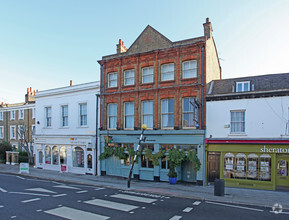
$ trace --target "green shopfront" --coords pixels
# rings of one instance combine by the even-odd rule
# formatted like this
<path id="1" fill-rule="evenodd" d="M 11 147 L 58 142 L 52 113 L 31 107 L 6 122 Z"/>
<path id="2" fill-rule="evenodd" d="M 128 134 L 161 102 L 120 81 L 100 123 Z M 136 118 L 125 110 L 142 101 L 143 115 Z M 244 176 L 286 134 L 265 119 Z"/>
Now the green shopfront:
<path id="1" fill-rule="evenodd" d="M 236 187 L 251 188 L 271 190 L 282 189 L 289 189 L 288 162 L 289 164 L 289 141 L 283 140 L 259 141 L 261 140 L 254 141 L 248 140 L 244 141 L 232 140 L 206 140 L 206 147 L 207 169 L 206 171 L 207 181 L 210 182 L 213 171 L 218 173 L 217 177 L 225 180 L 225 185 L 229 187 Z M 216 155 L 218 159 L 219 168 L 216 172 L 211 165 Z"/>
<path id="2" fill-rule="evenodd" d="M 145 142 L 141 144 L 142 151 L 138 158 L 137 162 L 134 166 L 133 175 L 135 179 L 154 181 L 168 181 L 169 164 L 167 158 L 167 154 L 162 155 L 162 157 L 158 159 L 159 162 L 159 166 L 154 166 L 152 159 L 147 157 L 145 153 L 145 149 L 150 149 L 153 155 L 161 151 L 176 148 L 174 149 L 195 150 L 202 165 L 200 170 L 196 172 L 193 167 L 193 164 L 187 161 L 183 162 L 178 168 L 177 166 L 178 181 L 181 181 L 195 183 L 203 185 L 205 180 L 205 166 L 202 166 L 205 162 L 204 133 L 205 134 L 204 130 L 147 130 L 144 132 Z M 119 148 L 123 148 L 126 156 L 124 158 L 120 158 L 114 155 L 104 159 L 100 160 L 100 167 L 101 175 L 105 175 L 118 176 L 127 178 L 128 176 L 132 161 L 133 158 L 130 153 L 131 149 L 136 151 L 141 131 L 139 130 L 133 131 L 117 130 L 115 131 L 100 131 L 100 154 L 104 152 L 105 147 Z"/>

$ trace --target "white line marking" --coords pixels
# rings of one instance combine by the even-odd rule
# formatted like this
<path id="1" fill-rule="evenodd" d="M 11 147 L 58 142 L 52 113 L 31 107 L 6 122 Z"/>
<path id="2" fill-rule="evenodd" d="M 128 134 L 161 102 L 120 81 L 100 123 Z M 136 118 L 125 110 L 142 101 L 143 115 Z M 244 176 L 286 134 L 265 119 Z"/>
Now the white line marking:
<path id="1" fill-rule="evenodd" d="M 29 195 L 40 196 L 49 196 L 51 195 L 41 194 L 32 193 L 18 192 L 10 192 L 8 193 L 17 194 Z"/>
<path id="2" fill-rule="evenodd" d="M 146 203 L 151 203 L 157 201 L 156 199 L 144 198 L 145 197 L 132 196 L 124 194 L 115 194 L 117 195 L 112 195 L 109 197 L 124 199 L 134 201 Z"/>
<path id="3" fill-rule="evenodd" d="M 0 208 L 3 208 L 5 206 L 0 205 Z"/>
<path id="4" fill-rule="evenodd" d="M 43 211 L 41 210 L 43 209 L 39 209 L 35 211 L 40 212 Z"/>
<path id="5" fill-rule="evenodd" d="M 219 203 L 206 201 L 206 203 L 218 205 L 230 207 L 244 209 L 255 211 L 263 212 L 264 210 L 259 209 L 251 208 L 240 206 L 238 206 L 226 204 Z"/>
<path id="6" fill-rule="evenodd" d="M 6 190 L 0 187 L 0 191 L 3 192 L 8 192 Z"/>
<path id="7" fill-rule="evenodd" d="M 28 191 L 33 191 L 45 193 L 51 193 L 56 194 L 56 192 L 42 188 L 33 188 L 29 189 L 24 189 Z"/>
<path id="8" fill-rule="evenodd" d="M 191 211 L 193 208 L 189 207 L 188 207 L 184 209 L 183 212 L 187 212 L 187 213 Z"/>
<path id="9" fill-rule="evenodd" d="M 75 192 L 78 193 L 85 193 L 89 191 L 86 190 L 81 191 Z"/>
<path id="10" fill-rule="evenodd" d="M 21 201 L 22 203 L 26 203 L 40 200 L 40 198 L 36 198 L 34 199 L 33 199 Z"/>
<path id="11" fill-rule="evenodd" d="M 178 215 L 174 216 L 168 220 L 178 220 L 182 218 L 182 216 L 176 216 Z"/>
<path id="12" fill-rule="evenodd" d="M 80 188 L 72 187 L 73 186 L 61 185 L 56 185 L 58 186 L 54 186 L 52 187 L 60 188 L 71 189 L 80 190 Z"/>
<path id="13" fill-rule="evenodd" d="M 103 207 L 108 208 L 114 209 L 117 210 L 129 212 L 139 207 L 137 206 L 129 205 L 121 203 L 114 202 L 98 199 L 93 200 L 85 201 L 83 202 L 89 204 Z"/>
<path id="14" fill-rule="evenodd" d="M 11 219 L 16 218 L 16 216 L 11 216 Z"/>
<path id="15" fill-rule="evenodd" d="M 283 212 L 283 211 L 277 214 L 286 214 L 289 215 L 289 212 Z M 274 211 L 269 211 L 272 213 L 276 214 Z"/>
<path id="16" fill-rule="evenodd" d="M 130 214 L 134 214 L 133 210 L 132 212 L 129 212 Z"/>
<path id="17" fill-rule="evenodd" d="M 52 181 L 52 183 L 56 184 L 63 185 L 63 183 L 55 182 L 57 181 Z"/>
<path id="18" fill-rule="evenodd" d="M 21 179 L 24 180 L 26 179 L 20 176 L 16 176 L 16 177 Z"/>
<path id="19" fill-rule="evenodd" d="M 75 209 L 67 207 L 59 207 L 61 208 L 56 208 L 51 210 L 45 211 L 45 213 L 50 214 L 56 216 L 62 217 L 67 219 L 76 220 L 82 219 L 91 220 L 104 220 L 109 219 L 109 217 L 96 214 Z"/>
<path id="20" fill-rule="evenodd" d="M 198 205 L 201 204 L 201 201 L 196 201 L 192 204 L 194 205 Z"/>
<path id="21" fill-rule="evenodd" d="M 106 189 L 104 188 L 96 188 L 93 190 L 97 190 L 95 191 Z"/>
<path id="22" fill-rule="evenodd" d="M 51 196 L 53 197 L 57 197 L 66 196 L 68 194 L 60 194 L 56 195 Z"/>

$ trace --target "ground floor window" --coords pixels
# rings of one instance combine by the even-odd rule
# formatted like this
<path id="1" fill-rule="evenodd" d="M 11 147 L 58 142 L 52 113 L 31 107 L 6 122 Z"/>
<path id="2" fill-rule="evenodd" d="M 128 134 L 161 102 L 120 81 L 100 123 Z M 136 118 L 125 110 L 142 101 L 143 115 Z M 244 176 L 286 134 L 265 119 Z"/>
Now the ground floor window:
<path id="1" fill-rule="evenodd" d="M 84 150 L 80 147 L 75 147 L 73 150 L 73 166 L 76 167 L 84 167 Z"/>
<path id="2" fill-rule="evenodd" d="M 45 149 L 45 163 L 47 164 L 51 164 L 51 150 L 50 146 L 46 146 Z"/>
<path id="3" fill-rule="evenodd" d="M 58 148 L 59 147 L 55 146 L 52 148 L 53 158 L 52 156 L 53 162 L 54 165 L 58 165 L 59 163 L 59 157 Z"/>
<path id="4" fill-rule="evenodd" d="M 154 168 L 152 160 L 152 158 L 147 158 L 145 155 L 146 149 L 148 149 L 152 151 L 153 154 L 154 150 L 154 144 L 141 144 L 142 153 L 141 160 L 141 167 L 144 168 Z"/>
<path id="5" fill-rule="evenodd" d="M 43 162 L 43 152 L 41 151 L 39 151 L 39 163 L 42 164 Z"/>
<path id="6" fill-rule="evenodd" d="M 61 148 L 60 146 L 60 164 L 62 165 L 63 164 L 67 164 L 67 151 L 66 147 L 62 146 Z"/>
<path id="7" fill-rule="evenodd" d="M 170 169 L 169 162 L 167 158 L 167 156 L 165 156 L 161 158 L 161 169 Z"/>
<path id="8" fill-rule="evenodd" d="M 271 179 L 271 156 L 267 154 L 258 155 L 253 153 L 249 154 L 241 153 L 226 153 L 224 156 L 224 178 L 231 179 L 235 178 L 236 179 L 248 179 L 257 180 L 270 181 Z"/>

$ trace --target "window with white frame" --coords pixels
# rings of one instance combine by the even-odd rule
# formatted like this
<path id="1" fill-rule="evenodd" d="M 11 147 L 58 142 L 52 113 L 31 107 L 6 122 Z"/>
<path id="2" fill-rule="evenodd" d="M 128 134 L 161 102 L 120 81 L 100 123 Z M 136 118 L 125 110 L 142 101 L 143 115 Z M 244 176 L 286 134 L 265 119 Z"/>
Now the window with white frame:
<path id="1" fill-rule="evenodd" d="M 134 128 L 134 103 L 132 102 L 128 102 L 124 104 L 124 109 L 125 107 L 124 111 L 125 115 L 124 114 L 125 122 L 125 127 L 126 129 L 130 129 Z"/>
<path id="2" fill-rule="evenodd" d="M 18 138 L 19 140 L 23 140 L 25 135 L 25 126 L 23 125 L 18 125 Z"/>
<path id="3" fill-rule="evenodd" d="M 142 104 L 142 124 L 146 124 L 148 128 L 153 128 L 153 101 L 143 101 Z"/>
<path id="4" fill-rule="evenodd" d="M 32 118 L 34 119 L 36 115 L 36 109 L 34 107 L 32 110 Z"/>
<path id="5" fill-rule="evenodd" d="M 250 91 L 250 81 L 246 81 L 242 82 L 236 82 L 236 92 L 243 92 Z"/>
<path id="6" fill-rule="evenodd" d="M 113 73 L 109 73 L 108 76 L 108 86 L 109 88 L 116 87 L 117 87 L 117 72 Z"/>
<path id="7" fill-rule="evenodd" d="M 10 126 L 10 139 L 16 139 L 16 126 Z"/>
<path id="8" fill-rule="evenodd" d="M 67 127 L 68 125 L 68 105 L 64 105 L 62 106 L 61 107 L 61 122 L 62 120 L 61 126 L 63 127 Z"/>
<path id="9" fill-rule="evenodd" d="M 117 104 L 115 103 L 111 104 L 108 104 L 108 128 L 112 129 L 116 129 L 117 125 Z"/>
<path id="10" fill-rule="evenodd" d="M 174 63 L 169 63 L 171 64 L 163 64 L 161 67 L 161 81 L 174 80 Z"/>
<path id="11" fill-rule="evenodd" d="M 197 61 L 195 60 L 189 60 L 191 61 L 187 61 L 183 62 L 183 76 L 184 80 L 186 78 L 190 78 L 197 77 Z"/>
<path id="12" fill-rule="evenodd" d="M 15 120 L 16 111 L 14 110 L 13 109 L 10 113 L 10 118 L 11 120 Z"/>
<path id="13" fill-rule="evenodd" d="M 162 128 L 172 128 L 174 125 L 174 99 L 165 99 L 161 101 L 161 105 L 162 123 Z"/>
<path id="14" fill-rule="evenodd" d="M 24 119 L 24 111 L 25 110 L 21 109 L 20 108 L 19 113 L 18 119 Z"/>
<path id="15" fill-rule="evenodd" d="M 3 112 L 0 112 L 0 121 L 4 120 L 3 119 Z"/>
<path id="16" fill-rule="evenodd" d="M 32 125 L 32 135 L 35 135 L 36 130 L 36 126 L 34 125 Z"/>
<path id="17" fill-rule="evenodd" d="M 51 107 L 45 107 L 45 123 L 46 127 L 51 127 L 52 123 L 52 120 Z"/>
<path id="18" fill-rule="evenodd" d="M 87 103 L 81 103 L 83 104 L 79 104 L 80 114 L 80 126 L 87 126 Z"/>
<path id="19" fill-rule="evenodd" d="M 128 71 L 124 71 L 124 85 L 134 85 L 135 83 L 135 71 L 133 70 L 126 70 Z"/>
<path id="20" fill-rule="evenodd" d="M 187 98 L 183 98 L 183 113 L 182 124 L 184 128 L 187 128 L 194 127 L 198 126 L 198 105 L 195 98 L 191 97 L 185 97 Z"/>
<path id="21" fill-rule="evenodd" d="M 245 111 L 243 110 L 239 110 L 241 111 L 231 111 L 231 127 L 231 133 L 245 133 Z"/>
<path id="22" fill-rule="evenodd" d="M 4 137 L 4 126 L 0 126 L 0 139 L 3 139 Z"/>
<path id="23" fill-rule="evenodd" d="M 146 67 L 142 69 L 142 83 L 149 83 L 153 82 L 154 70 L 154 68 L 152 67 Z"/>

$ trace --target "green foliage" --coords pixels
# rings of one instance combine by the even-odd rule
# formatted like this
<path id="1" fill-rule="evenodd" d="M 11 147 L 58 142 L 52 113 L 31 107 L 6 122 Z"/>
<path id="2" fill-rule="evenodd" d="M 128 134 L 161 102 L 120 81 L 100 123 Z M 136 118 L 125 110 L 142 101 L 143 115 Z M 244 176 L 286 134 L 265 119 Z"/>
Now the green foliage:
<path id="1" fill-rule="evenodd" d="M 114 150 L 114 156 L 118 157 L 120 159 L 126 159 L 126 156 L 124 152 L 124 147 L 115 147 Z"/>
<path id="2" fill-rule="evenodd" d="M 171 178 L 176 178 L 177 177 L 177 173 L 176 173 L 174 168 L 170 168 L 169 172 L 168 173 L 168 177 Z"/>
<path id="3" fill-rule="evenodd" d="M 127 148 L 127 150 L 129 154 L 129 156 L 134 157 L 135 153 L 134 148 Z"/>
<path id="4" fill-rule="evenodd" d="M 19 155 L 18 153 L 19 158 L 17 159 L 19 159 L 19 163 L 28 163 L 29 159 L 28 154 L 26 151 L 19 151 Z"/>
<path id="5" fill-rule="evenodd" d="M 185 154 L 184 150 L 180 149 L 181 150 L 177 149 L 170 149 L 168 153 L 168 160 L 170 164 L 170 168 L 171 166 L 172 168 L 173 169 L 180 165 L 183 160 L 184 160 L 186 155 Z"/>
<path id="6" fill-rule="evenodd" d="M 19 158 L 21 156 L 25 156 L 23 157 L 27 156 L 28 158 L 28 153 L 25 151 L 19 151 Z"/>
<path id="7" fill-rule="evenodd" d="M 194 167 L 195 172 L 196 171 L 199 171 L 201 167 L 201 163 L 198 157 L 197 158 L 197 154 L 196 150 L 190 150 L 187 155 L 186 160 L 187 160 L 193 163 Z"/>
<path id="8" fill-rule="evenodd" d="M 5 142 L 1 142 L 3 143 L 0 143 L 0 161 L 6 162 L 6 151 L 12 151 L 12 147 L 9 143 Z"/>
<path id="9" fill-rule="evenodd" d="M 99 160 L 103 160 L 108 158 L 112 156 L 114 153 L 114 149 L 113 147 L 105 146 L 104 148 L 104 152 L 100 154 L 99 159 Z"/>

